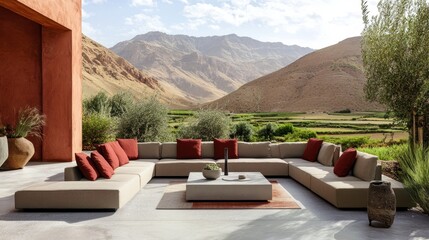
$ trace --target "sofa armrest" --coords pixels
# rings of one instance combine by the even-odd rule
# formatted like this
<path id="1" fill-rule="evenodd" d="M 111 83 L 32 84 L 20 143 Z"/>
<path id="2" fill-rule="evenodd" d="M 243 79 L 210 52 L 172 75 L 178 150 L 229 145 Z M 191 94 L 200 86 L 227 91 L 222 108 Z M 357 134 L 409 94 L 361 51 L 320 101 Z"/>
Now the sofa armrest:
<path id="1" fill-rule="evenodd" d="M 374 180 L 382 180 L 382 167 L 380 162 L 378 162 L 376 168 L 375 176 Z"/>
<path id="2" fill-rule="evenodd" d="M 64 180 L 67 181 L 79 181 L 84 177 L 77 166 L 74 167 L 68 167 L 64 169 Z"/>

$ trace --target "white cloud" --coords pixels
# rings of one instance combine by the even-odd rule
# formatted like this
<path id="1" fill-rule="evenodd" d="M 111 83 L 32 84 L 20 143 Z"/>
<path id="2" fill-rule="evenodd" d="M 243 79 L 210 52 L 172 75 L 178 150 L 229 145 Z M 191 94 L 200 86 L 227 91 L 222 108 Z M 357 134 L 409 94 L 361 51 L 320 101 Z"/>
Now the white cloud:
<path id="1" fill-rule="evenodd" d="M 167 32 L 167 29 L 161 20 L 160 16 L 154 15 L 156 16 L 150 16 L 143 13 L 139 13 L 141 14 L 136 14 L 131 17 L 127 17 L 125 20 L 125 25 L 130 25 L 135 27 L 137 28 L 133 30 L 142 30 L 142 32 L 151 31 L 162 31 Z"/>
<path id="2" fill-rule="evenodd" d="M 82 9 L 81 14 L 82 12 L 82 17 L 83 19 L 88 18 L 92 15 L 84 10 L 86 9 Z"/>
<path id="3" fill-rule="evenodd" d="M 154 1 L 152 0 L 132 0 L 132 1 L 131 5 L 134 6 L 152 6 L 154 5 Z"/>
<path id="4" fill-rule="evenodd" d="M 94 28 L 91 24 L 85 21 L 82 21 L 82 30 L 83 34 L 87 35 L 85 36 L 90 36 L 92 39 L 99 31 Z"/>

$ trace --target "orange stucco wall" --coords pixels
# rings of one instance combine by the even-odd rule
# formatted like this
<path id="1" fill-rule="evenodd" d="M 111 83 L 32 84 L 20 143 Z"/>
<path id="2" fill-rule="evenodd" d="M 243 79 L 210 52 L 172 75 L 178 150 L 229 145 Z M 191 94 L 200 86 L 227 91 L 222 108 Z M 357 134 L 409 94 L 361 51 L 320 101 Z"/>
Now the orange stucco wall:
<path id="1" fill-rule="evenodd" d="M 81 151 L 81 121 L 82 117 L 81 66 L 81 0 L 1 0 L 0 5 L 0 113 L 3 122 L 15 121 L 13 111 L 27 105 L 39 107 L 47 117 L 47 124 L 43 129 L 44 137 L 42 142 L 32 139 L 36 147 L 36 153 L 33 160 L 54 161 L 72 161 L 75 152 Z"/>

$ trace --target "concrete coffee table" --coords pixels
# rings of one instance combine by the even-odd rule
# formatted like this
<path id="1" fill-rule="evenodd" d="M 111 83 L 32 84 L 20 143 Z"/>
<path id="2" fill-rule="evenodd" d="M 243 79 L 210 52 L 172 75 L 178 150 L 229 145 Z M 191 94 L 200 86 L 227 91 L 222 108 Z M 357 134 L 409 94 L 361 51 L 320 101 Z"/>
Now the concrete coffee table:
<path id="1" fill-rule="evenodd" d="M 247 200 L 272 200 L 272 184 L 259 172 L 230 172 L 228 176 L 222 176 L 215 180 L 208 180 L 203 177 L 201 172 L 190 172 L 186 185 L 186 201 L 200 200 L 227 201 L 234 200 L 240 201 Z M 243 174 L 246 175 L 246 179 L 240 180 L 239 181 L 238 176 Z"/>

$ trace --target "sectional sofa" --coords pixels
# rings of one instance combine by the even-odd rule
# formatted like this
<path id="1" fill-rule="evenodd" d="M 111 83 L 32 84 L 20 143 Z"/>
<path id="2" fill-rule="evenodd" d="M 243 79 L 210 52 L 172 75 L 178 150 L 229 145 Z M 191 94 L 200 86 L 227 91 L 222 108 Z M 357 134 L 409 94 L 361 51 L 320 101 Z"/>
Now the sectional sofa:
<path id="1" fill-rule="evenodd" d="M 222 159 L 214 160 L 214 142 L 202 142 L 201 149 L 202 159 L 177 159 L 177 147 L 176 142 L 147 142 L 138 144 L 138 159 L 115 169 L 115 174 L 109 179 L 99 179 L 95 181 L 89 181 L 84 178 L 77 167 L 66 168 L 64 172 L 65 181 L 49 182 L 43 182 L 15 192 L 15 208 L 20 209 L 117 209 L 123 206 L 154 177 L 187 177 L 189 172 L 200 171 L 208 163 L 218 163 L 223 169 L 226 162 Z M 349 176 L 343 177 L 337 177 L 333 172 L 333 166 L 340 156 L 341 147 L 333 144 L 324 142 L 318 154 L 316 162 L 309 162 L 301 158 L 306 147 L 307 142 L 287 143 L 280 143 L 260 142 L 254 143 L 238 142 L 238 158 L 228 160 L 229 171 L 260 172 L 267 177 L 290 177 L 333 205 L 338 208 L 366 208 L 368 188 L 371 180 L 382 180 L 391 182 L 397 198 L 397 208 L 407 208 L 415 205 L 401 183 L 381 175 L 381 167 L 377 163 L 377 157 L 366 153 L 358 152 L 356 162 Z"/>

